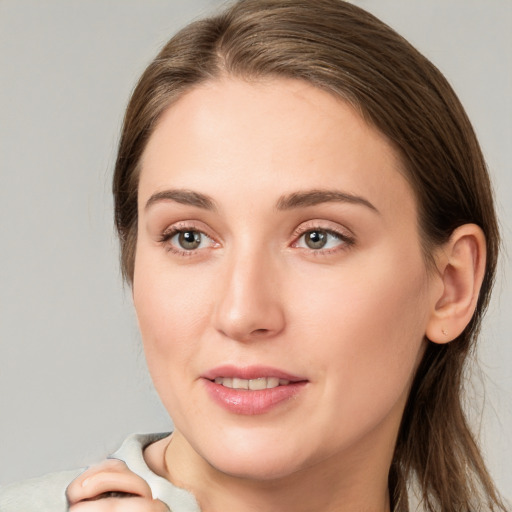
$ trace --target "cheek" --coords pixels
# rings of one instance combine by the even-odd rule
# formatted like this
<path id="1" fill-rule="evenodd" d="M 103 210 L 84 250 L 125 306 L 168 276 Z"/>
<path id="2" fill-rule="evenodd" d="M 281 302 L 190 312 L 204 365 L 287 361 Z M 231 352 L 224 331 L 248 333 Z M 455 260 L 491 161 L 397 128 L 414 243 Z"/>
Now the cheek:
<path id="1" fill-rule="evenodd" d="M 164 406 L 176 424 L 184 423 L 183 417 L 194 416 L 194 404 L 186 398 L 191 395 L 191 374 L 194 357 L 199 351 L 201 320 L 201 309 L 204 309 L 197 296 L 194 301 L 187 292 L 191 288 L 178 279 L 172 279 L 153 271 L 148 271 L 146 265 L 144 274 L 134 281 L 134 303 L 137 314 L 147 366 L 154 386 Z"/>
<path id="2" fill-rule="evenodd" d="M 164 261 L 147 257 L 142 251 L 136 263 L 133 290 L 133 298 L 143 342 L 146 359 L 154 382 L 157 387 L 161 379 L 171 379 L 179 381 L 179 377 L 188 367 L 187 363 L 196 351 L 201 339 L 205 324 L 209 318 L 210 302 L 207 290 L 210 286 L 208 282 L 208 274 L 195 275 L 179 267 L 170 272 L 164 256 Z"/>
<path id="3" fill-rule="evenodd" d="M 325 392 L 336 405 L 332 412 L 346 424 L 347 418 L 359 427 L 382 418 L 407 391 L 423 349 L 423 339 L 428 311 L 426 297 L 427 278 L 421 258 L 410 257 L 418 264 L 404 266 L 402 259 L 396 257 L 380 258 L 362 272 L 344 272 L 339 280 L 332 278 L 321 283 L 324 293 L 316 293 L 312 290 L 305 294 L 315 298 L 304 302 L 301 309 L 308 312 L 307 320 L 301 321 L 308 346 L 304 349 L 310 359 L 305 363 L 319 371 L 317 378 L 325 381 Z"/>

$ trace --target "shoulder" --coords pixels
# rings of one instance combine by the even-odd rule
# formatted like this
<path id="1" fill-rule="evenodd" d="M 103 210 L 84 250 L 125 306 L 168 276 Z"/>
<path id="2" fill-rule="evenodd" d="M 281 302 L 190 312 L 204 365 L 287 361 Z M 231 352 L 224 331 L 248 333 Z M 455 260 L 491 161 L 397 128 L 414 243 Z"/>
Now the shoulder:
<path id="1" fill-rule="evenodd" d="M 67 487 L 71 481 L 84 471 L 81 469 L 72 470 L 48 474 L 44 476 L 0 487 L 0 512 L 67 512 L 67 502 L 65 494 Z"/>
<path id="2" fill-rule="evenodd" d="M 66 495 L 66 490 L 69 484 L 87 468 L 77 469 L 53 473 L 12 484 L 0 486 L 0 512 L 64 512 L 68 511 Z M 129 436 L 123 443 L 121 447 L 112 457 L 125 461 L 134 472 L 142 473 L 147 477 L 150 472 L 145 470 L 143 455 L 144 447 L 170 434 L 168 433 L 160 433 L 156 434 L 141 434 Z"/>

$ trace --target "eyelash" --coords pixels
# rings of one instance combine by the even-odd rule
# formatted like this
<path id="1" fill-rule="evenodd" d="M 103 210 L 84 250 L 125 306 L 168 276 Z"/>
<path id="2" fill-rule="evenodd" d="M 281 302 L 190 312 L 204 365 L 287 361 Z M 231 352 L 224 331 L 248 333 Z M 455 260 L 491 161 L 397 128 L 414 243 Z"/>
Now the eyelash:
<path id="1" fill-rule="evenodd" d="M 340 231 L 311 224 L 306 226 L 301 226 L 294 231 L 293 236 L 294 241 L 291 246 L 308 252 L 318 256 L 331 254 L 341 250 L 345 250 L 355 244 L 355 238 Z M 177 246 L 170 242 L 177 234 L 190 232 L 193 233 L 198 233 L 211 241 L 210 248 L 218 244 L 215 239 L 193 225 L 182 225 L 172 226 L 163 232 L 159 238 L 158 242 L 166 247 L 167 251 L 177 255 L 190 257 L 196 255 L 200 249 L 181 249 Z M 324 233 L 340 241 L 335 247 L 325 249 L 323 248 L 314 249 L 309 247 L 298 247 L 299 240 L 307 234 L 314 232 Z"/>

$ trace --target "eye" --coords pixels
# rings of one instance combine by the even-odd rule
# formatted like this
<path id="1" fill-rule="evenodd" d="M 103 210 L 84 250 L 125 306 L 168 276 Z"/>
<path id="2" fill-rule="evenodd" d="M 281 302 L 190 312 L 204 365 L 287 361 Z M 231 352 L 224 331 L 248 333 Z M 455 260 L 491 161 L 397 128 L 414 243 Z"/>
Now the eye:
<path id="1" fill-rule="evenodd" d="M 346 245 L 350 245 L 354 242 L 348 237 L 340 233 L 330 230 L 318 228 L 310 229 L 301 233 L 294 245 L 296 247 L 314 250 L 316 251 L 334 249 L 340 246 Z"/>
<path id="2" fill-rule="evenodd" d="M 190 253 L 197 250 L 215 246 L 215 242 L 203 232 L 196 229 L 188 228 L 173 228 L 162 235 L 160 242 L 166 245 L 169 251 L 180 253 Z"/>
<path id="3" fill-rule="evenodd" d="M 170 241 L 180 246 L 180 248 L 187 250 L 194 250 L 199 248 L 203 242 L 203 238 L 205 238 L 204 234 L 198 231 L 189 230 L 187 231 L 180 231 L 173 236 Z"/>
<path id="4" fill-rule="evenodd" d="M 329 240 L 330 235 L 325 231 L 316 230 L 314 231 L 310 231 L 304 234 L 304 241 L 305 245 L 311 249 L 320 249 L 324 248 L 327 244 Z"/>

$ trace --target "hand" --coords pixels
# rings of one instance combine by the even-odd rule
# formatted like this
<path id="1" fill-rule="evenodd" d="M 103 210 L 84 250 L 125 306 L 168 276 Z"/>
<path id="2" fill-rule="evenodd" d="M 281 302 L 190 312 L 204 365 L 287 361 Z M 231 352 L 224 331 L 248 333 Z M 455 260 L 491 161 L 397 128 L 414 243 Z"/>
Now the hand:
<path id="1" fill-rule="evenodd" d="M 145 480 L 129 470 L 124 462 L 116 459 L 110 459 L 90 468 L 70 483 L 67 489 L 66 494 L 68 499 L 70 512 L 169 512 L 169 508 L 161 501 L 153 499 L 150 487 Z"/>

